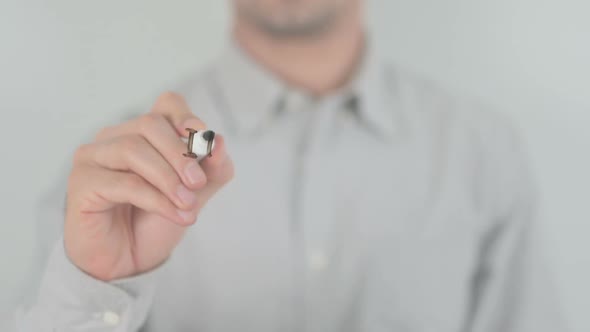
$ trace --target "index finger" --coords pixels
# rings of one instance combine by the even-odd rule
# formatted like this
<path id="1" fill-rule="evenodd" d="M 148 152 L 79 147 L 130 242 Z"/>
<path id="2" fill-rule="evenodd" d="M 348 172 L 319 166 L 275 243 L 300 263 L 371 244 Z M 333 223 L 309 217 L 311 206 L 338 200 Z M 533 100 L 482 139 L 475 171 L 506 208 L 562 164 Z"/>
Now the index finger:
<path id="1" fill-rule="evenodd" d="M 207 128 L 205 123 L 195 115 L 190 109 L 184 98 L 179 94 L 172 92 L 165 92 L 158 97 L 152 108 L 151 112 L 157 114 L 164 116 L 172 125 L 175 129 L 178 135 L 182 137 L 188 137 L 188 133 L 185 128 L 191 128 L 197 130 L 203 130 Z"/>

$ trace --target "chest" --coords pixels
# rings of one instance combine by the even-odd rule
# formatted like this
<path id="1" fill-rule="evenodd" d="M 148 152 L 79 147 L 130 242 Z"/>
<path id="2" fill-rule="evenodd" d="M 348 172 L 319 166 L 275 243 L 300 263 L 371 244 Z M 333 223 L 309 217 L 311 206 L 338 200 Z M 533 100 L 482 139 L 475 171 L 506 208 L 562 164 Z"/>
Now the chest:
<path id="1" fill-rule="evenodd" d="M 379 326 L 424 331 L 437 327 L 438 331 L 457 328 L 461 321 L 469 294 L 467 287 L 474 267 L 477 242 L 476 229 L 481 217 L 470 204 L 468 188 L 456 179 L 465 173 L 438 157 L 435 149 L 426 141 L 401 141 L 386 145 L 376 137 L 351 130 L 332 132 L 329 138 L 295 128 L 273 136 L 245 142 L 234 142 L 229 151 L 237 164 L 235 180 L 210 202 L 171 259 L 160 305 L 191 307 L 198 317 L 184 310 L 176 311 L 175 322 L 208 330 L 255 330 L 300 329 L 302 324 L 310 331 L 338 331 Z"/>

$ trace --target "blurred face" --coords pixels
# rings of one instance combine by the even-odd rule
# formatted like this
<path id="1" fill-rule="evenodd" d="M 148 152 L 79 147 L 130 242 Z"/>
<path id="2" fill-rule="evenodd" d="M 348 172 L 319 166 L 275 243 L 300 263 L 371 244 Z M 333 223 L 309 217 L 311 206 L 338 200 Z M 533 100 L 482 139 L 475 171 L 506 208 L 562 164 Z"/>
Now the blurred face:
<path id="1" fill-rule="evenodd" d="M 236 10 L 238 16 L 254 24 L 260 29 L 276 37 L 287 37 L 313 35 L 317 34 L 329 29 L 337 20 L 347 7 L 347 6 L 360 0 L 233 0 Z"/>

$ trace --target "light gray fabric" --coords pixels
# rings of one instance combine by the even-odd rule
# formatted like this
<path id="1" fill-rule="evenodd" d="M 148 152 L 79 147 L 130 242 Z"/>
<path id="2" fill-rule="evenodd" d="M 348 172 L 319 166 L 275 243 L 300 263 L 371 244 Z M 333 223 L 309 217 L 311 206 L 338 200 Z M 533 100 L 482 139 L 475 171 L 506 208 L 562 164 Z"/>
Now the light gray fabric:
<path id="1" fill-rule="evenodd" d="M 73 266 L 64 254 L 62 240 L 56 242 L 35 301 L 18 312 L 17 323 L 23 331 L 136 331 L 142 326 L 144 331 L 434 331 L 439 332 L 564 331 L 551 284 L 539 258 L 533 221 L 534 195 L 520 141 L 503 118 L 480 105 L 455 98 L 430 82 L 387 65 L 373 45 L 352 85 L 326 98 L 317 99 L 291 88 L 263 70 L 231 43 L 227 52 L 208 68 L 174 89 L 183 94 L 191 107 L 211 128 L 224 134 L 236 167 L 236 178 L 209 203 L 169 260 L 153 272 L 110 283 L 96 281 Z"/>

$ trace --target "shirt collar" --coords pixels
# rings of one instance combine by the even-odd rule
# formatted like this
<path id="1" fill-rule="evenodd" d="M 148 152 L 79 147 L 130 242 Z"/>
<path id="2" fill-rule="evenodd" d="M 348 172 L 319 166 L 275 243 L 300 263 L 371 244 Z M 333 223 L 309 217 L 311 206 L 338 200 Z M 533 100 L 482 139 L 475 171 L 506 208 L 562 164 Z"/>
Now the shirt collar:
<path id="1" fill-rule="evenodd" d="M 239 132 L 249 133 L 259 128 L 261 124 L 268 120 L 280 102 L 280 97 L 287 89 L 280 80 L 249 56 L 238 46 L 236 42 L 232 41 L 227 46 L 225 51 L 214 65 L 214 76 L 217 81 L 225 105 L 229 107 L 229 111 Z"/>
<path id="2" fill-rule="evenodd" d="M 285 103 L 285 99 L 295 96 L 299 99 L 311 98 L 289 86 L 276 76 L 258 63 L 247 54 L 233 40 L 226 46 L 226 51 L 218 60 L 215 67 L 215 75 L 225 102 L 239 132 L 250 133 L 262 127 L 273 119 L 279 108 Z M 387 137 L 391 136 L 395 132 L 394 110 L 391 103 L 391 91 L 388 87 L 387 72 L 385 62 L 373 43 L 369 40 L 359 70 L 348 85 L 328 98 L 337 97 L 344 101 L 349 100 L 354 107 L 360 119 L 370 130 Z"/>
<path id="3" fill-rule="evenodd" d="M 391 73 L 386 61 L 375 43 L 370 39 L 368 39 L 362 62 L 356 75 L 352 80 L 348 89 L 349 98 L 351 98 L 361 120 L 365 124 L 372 130 L 385 137 L 390 137 L 396 132 L 396 122 L 394 119 L 394 114 L 395 108 Z"/>

